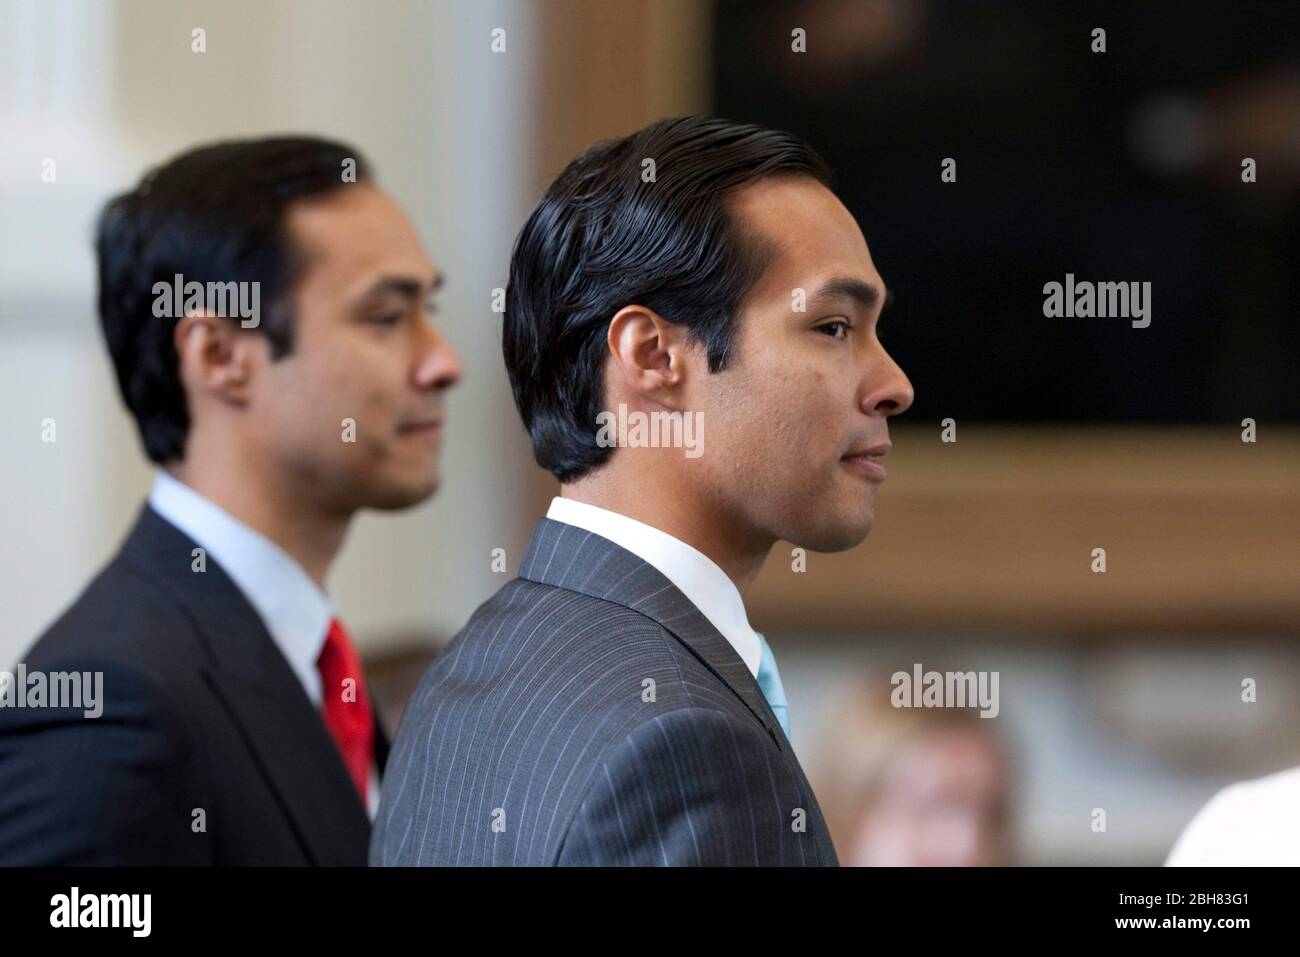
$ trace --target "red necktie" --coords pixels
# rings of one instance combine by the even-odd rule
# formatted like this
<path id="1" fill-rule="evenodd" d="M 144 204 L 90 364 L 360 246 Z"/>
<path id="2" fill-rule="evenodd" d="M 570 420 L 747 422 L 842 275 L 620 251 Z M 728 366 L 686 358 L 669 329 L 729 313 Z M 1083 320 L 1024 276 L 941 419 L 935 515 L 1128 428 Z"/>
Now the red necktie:
<path id="1" fill-rule="evenodd" d="M 317 664 L 322 680 L 324 720 L 364 803 L 365 802 L 374 749 L 374 719 L 359 657 L 346 631 L 338 620 L 333 619 Z"/>

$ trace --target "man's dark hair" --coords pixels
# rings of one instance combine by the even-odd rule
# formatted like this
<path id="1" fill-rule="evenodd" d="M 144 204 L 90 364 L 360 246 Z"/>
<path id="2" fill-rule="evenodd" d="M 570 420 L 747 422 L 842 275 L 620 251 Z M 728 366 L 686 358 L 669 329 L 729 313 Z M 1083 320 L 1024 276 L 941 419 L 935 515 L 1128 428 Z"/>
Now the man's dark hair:
<path id="1" fill-rule="evenodd" d="M 563 482 L 575 480 L 604 462 L 613 449 L 596 444 L 597 416 L 603 407 L 607 325 L 618 309 L 634 303 L 653 310 L 667 321 L 686 325 L 690 337 L 705 347 L 710 373 L 724 369 L 729 361 L 738 306 L 769 265 L 775 251 L 769 242 L 746 231 L 728 209 L 728 191 L 775 174 L 807 175 L 828 186 L 832 178 L 823 160 L 801 139 L 786 133 L 705 116 L 662 119 L 624 138 L 596 143 L 570 163 L 533 210 L 515 242 L 506 294 L 503 351 L 515 401 L 532 442 L 536 461 Z M 654 178 L 642 176 L 653 159 Z"/>
<path id="2" fill-rule="evenodd" d="M 125 403 L 135 417 L 148 457 L 159 464 L 183 458 L 189 418 L 174 341 L 175 316 L 154 316 L 154 283 L 172 284 L 177 273 L 188 283 L 259 282 L 260 317 L 256 330 L 268 337 L 274 359 L 291 351 L 293 336 L 288 293 L 304 265 L 304 256 L 293 247 L 284 221 L 290 203 L 343 188 L 348 180 L 367 181 L 370 175 L 365 159 L 349 145 L 310 137 L 279 137 L 217 143 L 193 149 L 146 173 L 136 188 L 109 201 L 99 218 L 96 237 L 99 316 Z"/>

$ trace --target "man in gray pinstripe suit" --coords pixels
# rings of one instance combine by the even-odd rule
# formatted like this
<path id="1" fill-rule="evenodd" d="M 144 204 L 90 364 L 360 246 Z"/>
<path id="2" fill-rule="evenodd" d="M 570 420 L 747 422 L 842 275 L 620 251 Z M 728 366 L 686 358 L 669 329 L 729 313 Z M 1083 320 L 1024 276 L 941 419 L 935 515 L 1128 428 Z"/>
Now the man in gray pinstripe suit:
<path id="1" fill-rule="evenodd" d="M 837 857 L 817 802 L 790 744 L 787 708 L 772 650 L 747 621 L 742 596 L 778 539 L 818 552 L 849 549 L 867 537 L 889 444 L 887 419 L 912 404 L 911 383 L 881 345 L 875 329 L 887 298 L 860 228 L 829 188 L 825 164 L 805 143 L 787 134 L 710 118 L 687 117 L 657 122 L 628 137 L 595 145 L 571 163 L 535 208 L 515 242 L 502 343 L 514 395 L 539 463 L 561 480 L 561 493 L 536 529 L 516 577 L 480 608 L 424 677 L 398 728 L 371 846 L 372 865 L 837 865 Z"/>

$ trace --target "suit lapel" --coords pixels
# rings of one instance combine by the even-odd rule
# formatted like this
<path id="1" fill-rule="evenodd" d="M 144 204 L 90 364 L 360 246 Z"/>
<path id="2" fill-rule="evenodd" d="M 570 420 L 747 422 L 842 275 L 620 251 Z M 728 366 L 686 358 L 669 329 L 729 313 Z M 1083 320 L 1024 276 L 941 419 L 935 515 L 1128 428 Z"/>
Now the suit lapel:
<path id="1" fill-rule="evenodd" d="M 633 553 L 592 532 L 543 517 L 535 529 L 519 570 L 519 577 L 543 584 L 564 588 L 631 608 L 655 621 L 671 633 L 708 668 L 746 705 L 765 727 L 780 750 L 788 750 L 788 743 L 754 678 L 731 644 L 708 620 L 662 573 Z"/>
<path id="2" fill-rule="evenodd" d="M 545 518 L 536 527 L 520 567 L 519 577 L 538 583 L 560 587 L 631 608 L 651 618 L 671 633 L 730 689 L 762 723 L 777 746 L 785 754 L 810 805 L 811 826 L 821 862 L 833 866 L 839 862 L 814 793 L 781 727 L 753 676 L 732 646 L 688 599 L 659 571 L 631 552 L 594 533 Z"/>
<path id="3" fill-rule="evenodd" d="M 202 665 L 206 679 L 240 730 L 252 762 L 276 794 L 309 859 L 316 864 L 353 863 L 366 860 L 370 820 L 328 730 L 255 610 L 216 562 L 209 558 L 203 574 L 190 570 L 195 543 L 147 506 L 122 551 L 122 559 L 141 571 L 173 597 L 194 624 L 208 655 Z"/>

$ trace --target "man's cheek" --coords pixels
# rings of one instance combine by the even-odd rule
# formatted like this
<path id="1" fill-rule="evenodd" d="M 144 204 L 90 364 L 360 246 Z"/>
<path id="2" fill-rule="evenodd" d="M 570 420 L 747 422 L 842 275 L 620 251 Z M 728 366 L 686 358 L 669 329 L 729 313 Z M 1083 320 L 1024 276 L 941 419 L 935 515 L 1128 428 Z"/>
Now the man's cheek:
<path id="1" fill-rule="evenodd" d="M 371 389 L 360 400 L 361 414 L 367 425 L 366 431 L 369 447 L 377 453 L 389 448 L 397 441 L 399 420 L 398 412 L 390 395 L 385 391 L 378 389 Z"/>
<path id="2" fill-rule="evenodd" d="M 322 360 L 314 371 L 317 410 L 329 416 L 338 430 L 351 430 L 351 440 L 364 446 L 375 440 L 379 428 L 384 424 L 378 408 L 381 391 L 370 385 L 375 379 L 363 344 L 349 343 L 349 350 L 343 350 L 341 342 L 338 347 L 322 353 Z"/>

